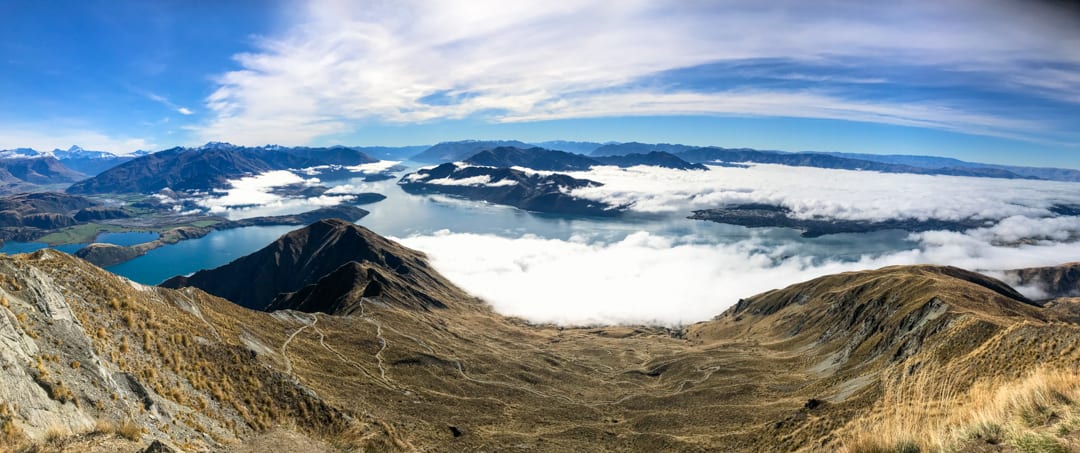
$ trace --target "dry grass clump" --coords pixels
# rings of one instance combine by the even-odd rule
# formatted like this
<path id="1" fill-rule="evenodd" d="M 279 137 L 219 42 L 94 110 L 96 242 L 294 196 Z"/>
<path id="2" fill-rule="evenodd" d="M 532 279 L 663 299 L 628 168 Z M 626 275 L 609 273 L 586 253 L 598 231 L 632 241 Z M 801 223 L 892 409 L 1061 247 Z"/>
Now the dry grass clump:
<path id="1" fill-rule="evenodd" d="M 116 428 L 115 433 L 124 438 L 133 441 L 137 441 L 141 438 L 143 431 L 141 427 L 132 420 L 128 419 L 120 423 Z"/>
<path id="2" fill-rule="evenodd" d="M 892 389 L 887 385 L 880 407 L 885 408 L 854 424 L 843 444 L 845 451 L 853 452 L 945 452 L 977 449 L 979 445 L 1011 447 L 1018 451 L 1052 453 L 1080 450 L 1080 371 L 1053 369 L 1043 367 L 1017 379 L 986 379 L 978 381 L 966 391 L 956 392 L 958 386 L 947 381 L 934 383 L 926 375 L 910 379 Z"/>
<path id="3" fill-rule="evenodd" d="M 142 428 L 132 420 L 128 419 L 118 423 L 103 419 L 97 419 L 91 433 L 105 435 L 116 435 L 132 441 L 136 441 L 140 440 L 143 433 Z"/>
<path id="4" fill-rule="evenodd" d="M 24 449 L 29 444 L 29 440 L 22 429 L 14 419 L 14 411 L 12 407 L 6 403 L 0 406 L 0 452 L 17 451 Z"/>

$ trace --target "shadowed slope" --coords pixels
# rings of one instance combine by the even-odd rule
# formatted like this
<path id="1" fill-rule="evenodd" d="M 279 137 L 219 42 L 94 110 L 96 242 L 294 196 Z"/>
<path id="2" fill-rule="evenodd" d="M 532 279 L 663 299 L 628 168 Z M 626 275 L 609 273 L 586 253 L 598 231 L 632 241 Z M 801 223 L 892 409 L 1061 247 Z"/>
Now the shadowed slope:
<path id="1" fill-rule="evenodd" d="M 375 289 L 374 285 L 395 291 L 379 290 L 381 299 L 417 308 L 443 308 L 468 297 L 430 268 L 422 254 L 390 241 L 363 227 L 339 219 L 325 219 L 286 234 L 262 249 L 218 268 L 200 271 L 189 277 L 178 276 L 163 282 L 162 287 L 194 286 L 252 309 L 278 309 L 293 308 L 305 311 L 323 311 L 331 306 L 336 310 L 347 310 L 346 306 L 330 302 L 341 298 L 331 296 L 327 292 L 343 295 L 358 287 Z M 339 270 L 340 274 L 327 281 L 319 294 L 319 300 L 304 302 L 305 295 L 292 296 L 285 294 L 300 291 Z"/>
<path id="2" fill-rule="evenodd" d="M 1080 261 L 1053 266 L 1010 270 L 1005 273 L 1005 279 L 1018 286 L 1033 287 L 1043 294 L 1043 298 L 1048 299 L 1080 296 Z"/>

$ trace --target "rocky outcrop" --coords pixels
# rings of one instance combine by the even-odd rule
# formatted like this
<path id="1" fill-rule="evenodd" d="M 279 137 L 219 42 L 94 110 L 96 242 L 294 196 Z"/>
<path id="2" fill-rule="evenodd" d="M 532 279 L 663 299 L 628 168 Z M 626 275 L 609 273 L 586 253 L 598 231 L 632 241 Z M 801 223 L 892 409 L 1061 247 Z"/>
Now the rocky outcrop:
<path id="1" fill-rule="evenodd" d="M 144 287 L 108 273 L 61 253 L 45 250 L 26 255 L 0 258 L 0 425 L 5 426 L 0 448 L 21 448 L 50 439 L 51 446 L 69 446 L 63 451 L 139 451 L 154 438 L 164 445 L 187 445 L 186 449 L 220 451 L 239 436 L 250 436 L 270 416 L 261 408 L 264 397 L 244 389 L 255 389 L 255 380 L 279 389 L 272 391 L 275 418 L 283 416 L 301 421 L 300 411 L 332 426 L 348 422 L 341 412 L 331 408 L 285 374 L 266 369 L 255 356 L 222 335 L 225 328 L 210 323 L 208 313 L 217 311 L 213 299 L 201 292 L 181 292 Z M 245 375 L 252 383 L 230 381 Z M 232 306 L 219 300 L 217 307 Z M 222 367 L 233 369 L 221 375 Z"/>

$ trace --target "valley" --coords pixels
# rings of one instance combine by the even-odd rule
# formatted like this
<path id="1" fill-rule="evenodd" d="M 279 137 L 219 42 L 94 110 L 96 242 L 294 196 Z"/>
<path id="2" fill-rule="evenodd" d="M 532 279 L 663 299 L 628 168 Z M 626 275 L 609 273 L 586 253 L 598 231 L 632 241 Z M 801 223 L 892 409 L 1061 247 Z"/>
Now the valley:
<path id="1" fill-rule="evenodd" d="M 1075 241 L 1069 182 L 1024 183 L 1053 203 L 1032 202 L 1027 195 L 981 201 L 999 211 L 995 219 L 941 211 L 920 220 L 924 207 L 897 203 L 904 209 L 881 221 L 863 199 L 837 199 L 841 215 L 808 217 L 831 206 L 801 203 L 790 166 L 771 164 L 696 164 L 660 150 L 607 160 L 536 148 L 490 148 L 463 160 L 427 167 L 395 161 L 360 162 L 198 176 L 202 189 L 81 195 L 45 192 L 6 197 L 9 241 L 89 242 L 104 232 L 145 235 L 80 246 L 69 255 L 50 250 L 0 257 L 6 355 L 1 414 L 5 448 L 56 451 L 139 451 L 153 442 L 178 451 L 249 451 L 253 448 L 344 451 L 488 450 L 555 451 L 888 451 L 914 445 L 921 451 L 1006 451 L 1030 441 L 1070 448 L 1080 441 L 1071 395 L 1043 405 L 1030 382 L 1051 379 L 1055 393 L 1080 396 L 1073 368 L 1079 336 L 1072 265 L 1061 265 Z M 822 191 L 821 174 L 847 184 L 889 174 L 820 168 L 803 175 Z M 914 185 L 936 180 L 1010 187 L 1012 179 L 913 175 L 890 177 Z M 199 152 L 177 151 L 197 168 L 210 168 L 234 149 L 217 143 Z M 956 258 L 935 234 L 987 245 L 970 258 Z M 1031 399 L 982 412 L 980 398 L 1001 398 L 1005 390 Z M 1054 413 L 1038 422 L 1017 421 L 1033 410 Z M 965 261 L 997 278 L 947 265 Z M 699 271 L 685 272 L 687 262 L 701 263 Z M 746 181 L 774 184 L 767 192 Z M 128 166 L 159 161 L 133 159 Z"/>
<path id="2" fill-rule="evenodd" d="M 629 1 L 325 0 L 250 2 L 14 0 L 0 7 L 0 453 L 722 452 L 861 453 L 1080 453 L 1080 15 L 1076 2 Z"/>
<path id="3" fill-rule="evenodd" d="M 268 272 L 287 272 L 300 278 L 270 291 L 276 312 L 249 310 L 195 288 L 167 289 L 137 285 L 70 256 L 48 250 L 0 259 L 6 328 L 5 424 L 8 446 L 43 438 L 47 429 L 78 435 L 51 435 L 50 449 L 81 449 L 105 439 L 116 449 L 133 449 L 154 439 L 185 450 L 233 450 L 283 439 L 335 449 L 413 450 L 514 448 L 525 451 L 662 450 L 819 450 L 889 448 L 908 442 L 927 447 L 994 449 L 1053 431 L 1058 446 L 1077 441 L 1069 418 L 1017 426 L 1008 415 L 1027 408 L 1019 405 L 988 421 L 965 417 L 975 389 L 988 382 L 1001 389 L 1049 373 L 1065 379 L 1075 358 L 1079 327 L 992 278 L 946 266 L 907 266 L 832 275 L 745 299 L 716 318 L 677 329 L 627 326 L 565 328 L 501 316 L 432 270 L 422 255 L 344 221 L 323 221 L 285 236 L 244 262 L 213 271 L 220 282 Z M 995 439 L 964 436 L 975 423 L 997 423 Z M 126 438 L 106 429 L 105 424 L 135 423 L 143 432 Z M 908 410 L 918 411 L 920 431 L 901 431 Z M 904 381 L 921 382 L 934 392 L 908 396 Z M 274 266 L 266 260 L 271 250 L 287 250 L 286 261 Z M 177 283 L 220 288 L 206 277 Z M 1053 343 L 1030 343 L 1034 337 L 1056 337 Z M 315 262 L 324 270 L 294 272 Z M 1052 409 L 1069 415 L 1068 401 Z M 921 411 L 928 404 L 942 411 Z"/>

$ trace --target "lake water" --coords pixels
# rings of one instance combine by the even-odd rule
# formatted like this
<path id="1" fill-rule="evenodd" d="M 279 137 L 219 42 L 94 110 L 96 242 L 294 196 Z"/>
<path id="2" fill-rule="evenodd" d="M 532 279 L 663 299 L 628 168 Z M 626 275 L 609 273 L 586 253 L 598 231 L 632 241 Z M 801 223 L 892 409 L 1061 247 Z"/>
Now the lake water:
<path id="1" fill-rule="evenodd" d="M 384 236 L 402 238 L 417 235 L 429 235 L 445 230 L 456 233 L 488 234 L 516 238 L 527 234 L 550 239 L 613 242 L 639 231 L 675 238 L 681 243 L 705 244 L 750 243 L 764 251 L 784 250 L 778 260 L 790 255 L 808 256 L 816 259 L 853 260 L 865 255 L 908 249 L 914 246 L 904 231 L 890 231 L 853 235 L 833 235 L 810 239 L 800 237 L 797 231 L 785 229 L 753 229 L 687 219 L 681 216 L 632 214 L 618 219 L 604 218 L 582 218 L 525 212 L 514 208 L 446 197 L 409 195 L 401 190 L 394 180 L 367 182 L 354 178 L 321 182 L 329 186 L 352 185 L 360 190 L 383 193 L 388 199 L 363 207 L 372 213 L 356 222 Z M 201 269 L 217 267 L 261 248 L 298 226 L 260 226 L 213 232 L 204 237 L 161 247 L 131 261 L 110 267 L 110 271 L 144 284 L 156 284 L 173 276 L 190 274 Z M 129 233 L 103 233 L 96 240 L 124 246 L 155 240 L 155 233 L 133 232 Z M 4 253 L 23 253 L 46 247 L 44 243 L 22 243 L 8 242 L 0 250 Z M 71 244 L 54 248 L 72 254 L 86 244 Z M 299 204 L 295 209 L 297 213 L 316 208 Z"/>
<path id="2" fill-rule="evenodd" d="M 102 233 L 97 236 L 94 242 L 127 246 L 152 241 L 158 238 L 158 234 L 153 232 L 121 232 L 119 233 Z M 27 253 L 35 251 L 49 246 L 48 244 L 40 242 L 5 242 L 0 248 L 0 253 L 10 254 Z M 51 247 L 67 253 L 74 253 L 88 244 L 84 243 L 76 243 L 56 246 Z"/>
<path id="3" fill-rule="evenodd" d="M 201 238 L 184 241 L 152 250 L 142 257 L 106 268 L 113 272 L 144 284 L 156 284 L 173 276 L 189 274 L 201 269 L 216 267 L 257 250 L 265 246 L 283 234 L 297 227 L 291 226 L 268 226 L 264 227 L 249 227 L 213 232 Z"/>
<path id="4" fill-rule="evenodd" d="M 441 197 L 417 196 L 404 193 L 393 180 L 368 183 L 357 178 L 322 182 L 332 186 L 347 184 L 387 195 L 387 199 L 364 207 L 372 213 L 356 222 L 384 236 L 401 237 L 432 234 L 444 230 L 460 233 L 491 234 L 514 238 L 529 234 L 551 239 L 597 241 L 618 241 L 630 234 L 641 231 L 677 238 L 686 243 L 734 243 L 751 239 L 763 250 L 775 250 L 781 246 L 786 253 L 830 259 L 856 259 L 862 255 L 882 253 L 913 247 L 906 232 L 890 231 L 856 235 L 834 235 L 811 239 L 801 238 L 797 231 L 785 229 L 754 229 L 686 219 L 680 216 L 634 215 L 619 219 L 601 218 L 577 218 L 525 212 L 517 209 L 485 203 Z M 201 269 L 217 267 L 261 248 L 297 226 L 268 226 L 243 228 L 214 232 L 202 238 L 184 241 L 157 249 L 140 258 L 107 268 L 111 271 L 145 284 L 156 284 L 172 276 L 189 274 Z M 302 206 L 295 210 L 301 212 L 314 207 Z"/>

